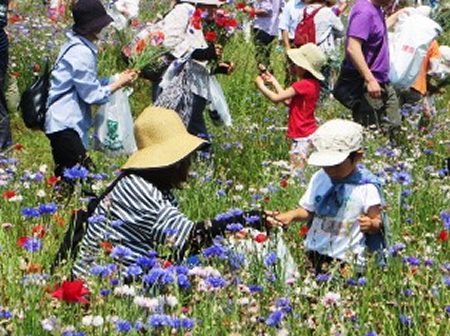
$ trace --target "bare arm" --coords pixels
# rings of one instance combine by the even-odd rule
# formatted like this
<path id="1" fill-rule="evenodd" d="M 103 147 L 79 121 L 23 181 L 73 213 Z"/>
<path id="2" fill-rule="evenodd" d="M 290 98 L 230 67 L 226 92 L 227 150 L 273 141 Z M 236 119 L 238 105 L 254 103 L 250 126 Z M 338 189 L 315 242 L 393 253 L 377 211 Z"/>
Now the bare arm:
<path id="1" fill-rule="evenodd" d="M 365 60 L 364 55 L 362 51 L 362 46 L 363 40 L 350 36 L 348 40 L 347 52 L 353 64 L 358 71 L 364 79 L 366 84 L 369 95 L 374 98 L 379 98 L 381 94 L 381 88 L 379 84 L 373 75 L 368 66 Z"/>
<path id="2" fill-rule="evenodd" d="M 311 220 L 315 214 L 301 207 L 296 208 L 296 209 L 288 211 L 284 213 L 276 213 L 266 212 L 267 218 L 268 223 L 272 226 L 278 226 L 285 227 L 289 226 L 293 222 L 305 222 Z"/>
<path id="3" fill-rule="evenodd" d="M 382 216 L 381 209 L 380 205 L 374 205 L 376 206 L 372 206 L 368 209 L 367 214 L 358 217 L 361 232 L 369 234 L 373 234 L 377 233 L 381 230 L 382 224 Z"/>
<path id="4" fill-rule="evenodd" d="M 264 95 L 265 96 L 274 103 L 277 103 L 285 101 L 293 97 L 297 94 L 295 90 L 291 87 L 290 87 L 286 89 L 282 89 L 280 84 L 278 88 L 274 88 L 278 91 L 276 92 L 275 92 L 270 89 L 266 86 L 264 81 L 261 76 L 258 76 L 255 81 L 255 83 L 258 88 Z"/>
<path id="5" fill-rule="evenodd" d="M 292 48 L 291 47 L 289 39 L 289 32 L 286 30 L 282 30 L 281 33 L 282 40 L 285 51 L 286 51 Z"/>

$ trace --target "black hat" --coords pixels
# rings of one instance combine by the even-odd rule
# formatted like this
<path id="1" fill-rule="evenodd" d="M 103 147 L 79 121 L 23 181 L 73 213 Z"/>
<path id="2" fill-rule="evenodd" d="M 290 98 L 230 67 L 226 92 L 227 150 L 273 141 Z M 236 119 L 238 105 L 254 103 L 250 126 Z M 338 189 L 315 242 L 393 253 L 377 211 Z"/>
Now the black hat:
<path id="1" fill-rule="evenodd" d="M 103 28 L 113 21 L 113 20 L 107 13 L 102 3 L 98 0 L 78 0 L 75 4 L 72 9 L 72 14 L 75 22 L 72 29 L 77 33 L 84 36 L 88 35 L 92 33 L 98 33 Z"/>

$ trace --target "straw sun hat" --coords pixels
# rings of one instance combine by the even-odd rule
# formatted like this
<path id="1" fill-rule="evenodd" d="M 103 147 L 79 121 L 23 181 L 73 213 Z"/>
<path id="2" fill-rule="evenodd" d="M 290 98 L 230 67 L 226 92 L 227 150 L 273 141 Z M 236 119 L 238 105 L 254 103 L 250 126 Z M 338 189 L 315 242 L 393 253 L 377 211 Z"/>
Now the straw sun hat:
<path id="1" fill-rule="evenodd" d="M 288 56 L 294 64 L 310 72 L 313 76 L 319 80 L 324 80 L 324 76 L 321 72 L 321 68 L 325 65 L 326 61 L 326 57 L 320 48 L 316 45 L 312 43 L 308 43 L 296 49 L 291 49 L 286 52 Z"/>
<path id="2" fill-rule="evenodd" d="M 200 138 L 192 135 L 188 133 L 178 114 L 174 111 L 158 107 L 150 106 L 143 111 L 136 120 L 134 126 L 134 131 L 138 149 L 127 161 L 122 168 L 125 169 L 136 169 L 163 168 L 171 165 L 181 160 L 207 142 Z"/>

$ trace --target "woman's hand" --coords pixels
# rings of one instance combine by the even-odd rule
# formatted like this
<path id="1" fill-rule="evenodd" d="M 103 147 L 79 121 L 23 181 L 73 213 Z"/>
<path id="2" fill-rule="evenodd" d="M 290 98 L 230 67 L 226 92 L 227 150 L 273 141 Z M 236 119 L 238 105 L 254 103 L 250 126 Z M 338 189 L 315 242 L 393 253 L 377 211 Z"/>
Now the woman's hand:
<path id="1" fill-rule="evenodd" d="M 223 73 L 227 75 L 229 75 L 233 72 L 235 67 L 234 63 L 230 62 L 222 62 L 218 63 L 218 68 L 221 69 L 219 73 Z"/>
<path id="2" fill-rule="evenodd" d="M 123 72 L 119 74 L 119 78 L 108 86 L 111 92 L 114 92 L 130 84 L 138 77 L 139 73 L 138 71 L 128 69 Z"/>
<path id="3" fill-rule="evenodd" d="M 292 221 L 293 221 L 293 217 L 291 213 L 289 212 L 284 213 L 280 213 L 277 211 L 266 211 L 266 225 L 270 228 L 276 227 L 287 228 Z"/>

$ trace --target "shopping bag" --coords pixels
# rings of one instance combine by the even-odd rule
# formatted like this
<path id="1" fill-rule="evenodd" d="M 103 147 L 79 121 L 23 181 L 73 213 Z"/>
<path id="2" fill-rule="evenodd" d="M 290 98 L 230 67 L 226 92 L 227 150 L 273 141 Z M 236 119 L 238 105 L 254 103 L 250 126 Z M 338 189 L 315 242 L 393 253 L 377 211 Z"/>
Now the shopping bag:
<path id="1" fill-rule="evenodd" d="M 215 76 L 211 75 L 209 78 L 209 104 L 210 116 L 212 121 L 216 126 L 222 124 L 226 126 L 232 126 L 232 120 L 227 102 L 223 91 L 220 84 Z"/>
<path id="2" fill-rule="evenodd" d="M 418 13 L 404 14 L 400 15 L 398 23 L 395 25 L 395 29 L 393 33 L 389 35 L 390 70 L 389 75 L 391 83 L 397 88 L 408 88 L 413 85 L 419 74 L 421 66 L 430 44 L 442 31 L 442 28 L 434 21 Z"/>
<path id="3" fill-rule="evenodd" d="M 134 136 L 133 123 L 128 97 L 129 95 L 127 90 L 121 89 L 111 95 L 109 102 L 101 106 L 94 119 L 94 148 L 103 152 L 108 156 L 112 157 L 129 155 L 135 152 L 137 148 Z"/>

